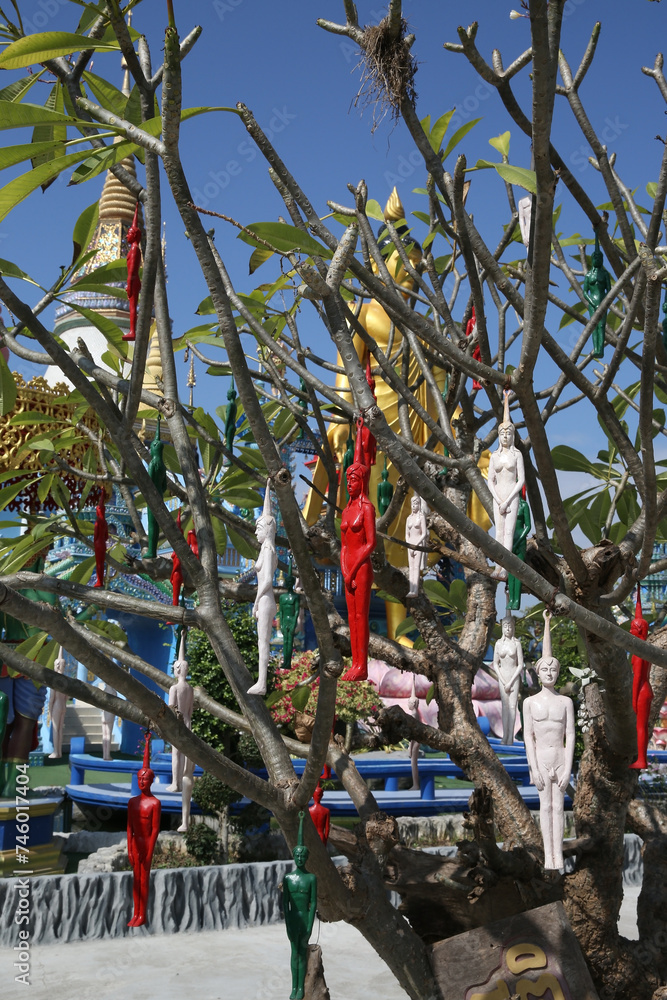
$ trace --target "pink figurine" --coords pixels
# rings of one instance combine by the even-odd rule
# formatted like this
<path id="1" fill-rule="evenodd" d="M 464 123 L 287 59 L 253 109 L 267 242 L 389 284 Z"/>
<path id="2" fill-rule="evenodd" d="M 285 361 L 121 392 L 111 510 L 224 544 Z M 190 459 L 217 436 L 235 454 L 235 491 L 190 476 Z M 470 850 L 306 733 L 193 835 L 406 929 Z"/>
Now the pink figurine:
<path id="1" fill-rule="evenodd" d="M 109 531 L 105 516 L 105 497 L 104 490 L 102 490 L 100 496 L 99 504 L 96 508 L 96 518 L 93 538 L 96 567 L 96 579 L 95 588 L 100 588 L 104 586 L 106 548 L 109 535 Z"/>
<path id="2" fill-rule="evenodd" d="M 649 738 L 649 718 L 650 708 L 653 697 L 653 690 L 650 683 L 650 662 L 633 654 L 632 660 L 633 674 L 633 706 L 637 719 L 636 729 L 637 733 L 637 758 L 629 767 L 639 770 L 648 767 L 646 756 Z M 648 632 L 648 622 L 643 618 L 640 592 L 638 587 L 635 617 L 631 624 L 630 630 L 631 634 L 643 640 L 647 640 Z"/>
<path id="3" fill-rule="evenodd" d="M 154 773 L 150 767 L 150 733 L 146 731 L 143 766 L 138 773 L 138 781 L 141 794 L 129 799 L 127 831 L 128 854 L 133 873 L 133 892 L 134 914 L 128 925 L 134 927 L 142 925 L 146 922 L 146 909 L 148 898 L 151 862 L 160 827 L 161 803 L 151 792 L 151 786 L 154 779 Z"/>
<path id="4" fill-rule="evenodd" d="M 323 794 L 323 790 L 319 782 L 313 793 L 314 804 L 309 807 L 309 813 L 320 838 L 325 845 L 327 844 L 330 828 L 330 810 L 321 804 Z"/>
<path id="5" fill-rule="evenodd" d="M 475 308 L 473 305 L 471 318 L 469 320 L 466 327 L 466 336 L 469 337 L 475 333 L 477 324 L 476 317 Z M 472 358 L 478 361 L 481 361 L 481 351 L 478 343 L 473 349 Z M 473 390 L 477 390 L 482 388 L 481 383 L 477 380 L 473 379 L 472 386 Z"/>
<path id="6" fill-rule="evenodd" d="M 376 532 L 375 509 L 367 494 L 369 467 L 360 462 L 361 441 L 358 435 L 355 448 L 355 460 L 347 471 L 348 503 L 343 512 L 341 523 L 341 570 L 345 586 L 352 657 L 352 666 L 343 676 L 343 680 L 367 680 L 368 645 L 370 632 L 369 623 L 369 613 L 373 571 L 370 558 L 376 544 Z"/>
<path id="7" fill-rule="evenodd" d="M 126 290 L 128 298 L 130 315 L 130 331 L 123 336 L 123 341 L 136 341 L 136 324 L 139 293 L 141 289 L 141 281 L 139 277 L 142 256 L 141 247 L 142 232 L 138 224 L 139 203 L 137 202 L 132 224 L 127 233 L 127 240 L 129 247 L 127 258 L 127 281 Z"/>

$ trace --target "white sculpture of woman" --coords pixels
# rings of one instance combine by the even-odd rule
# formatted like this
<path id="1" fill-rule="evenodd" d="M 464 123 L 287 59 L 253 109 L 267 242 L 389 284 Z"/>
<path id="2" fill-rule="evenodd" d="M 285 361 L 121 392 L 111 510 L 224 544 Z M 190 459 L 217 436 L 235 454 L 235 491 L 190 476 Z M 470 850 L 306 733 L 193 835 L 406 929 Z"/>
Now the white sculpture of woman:
<path id="1" fill-rule="evenodd" d="M 545 854 L 545 869 L 563 869 L 563 834 L 564 796 L 571 776 L 575 738 L 574 713 L 571 699 L 556 693 L 555 686 L 560 670 L 560 663 L 552 654 L 550 630 L 550 612 L 544 610 L 545 627 L 542 656 L 535 667 L 542 689 L 539 693 L 526 699 L 523 705 L 525 745 L 532 781 L 538 790 L 540 799 L 540 818 Z"/>
<path id="2" fill-rule="evenodd" d="M 530 233 L 532 209 L 532 197 L 528 196 L 521 199 L 518 203 L 518 207 L 519 224 L 522 240 L 525 246 L 529 248 L 530 238 Z"/>
<path id="3" fill-rule="evenodd" d="M 194 700 L 194 691 L 191 685 L 186 680 L 189 668 L 189 664 L 185 656 L 185 630 L 182 631 L 178 657 L 173 664 L 175 683 L 170 687 L 168 701 L 169 706 L 179 713 L 186 728 L 191 729 Z M 186 756 L 176 747 L 172 745 L 172 781 L 166 790 L 170 792 L 180 791 L 183 787 L 184 772 L 186 764 Z"/>
<path id="4" fill-rule="evenodd" d="M 114 712 L 102 710 L 102 732 L 103 760 L 108 761 L 112 760 L 110 751 L 113 728 L 116 716 Z M 117 691 L 112 687 L 105 683 L 101 683 L 100 687 L 104 692 L 114 696 L 117 696 Z"/>
<path id="5" fill-rule="evenodd" d="M 428 540 L 429 534 L 426 522 L 424 503 L 416 493 L 411 500 L 411 513 L 406 520 L 405 537 L 406 542 L 412 546 L 425 546 Z M 408 570 L 410 586 L 407 596 L 413 597 L 418 595 L 421 571 L 427 567 L 427 553 L 414 548 L 408 548 Z"/>
<path id="6" fill-rule="evenodd" d="M 504 418 L 498 429 L 499 446 L 490 456 L 488 476 L 488 484 L 494 503 L 495 537 L 507 550 L 512 551 L 520 494 L 525 481 L 524 463 L 521 453 L 514 445 L 515 429 L 509 415 L 508 393 L 505 391 L 504 408 Z M 501 568 L 500 572 L 503 579 L 507 578 L 507 572 Z"/>
<path id="7" fill-rule="evenodd" d="M 50 759 L 60 758 L 62 754 L 62 744 L 64 721 L 67 699 L 66 694 L 51 688 L 49 707 L 51 717 L 52 729 L 53 751 L 49 756 Z M 66 663 L 62 646 L 60 646 L 57 658 L 54 663 L 54 672 L 64 674 Z"/>
<path id="8" fill-rule="evenodd" d="M 411 762 L 411 770 L 413 783 L 411 790 L 420 790 L 420 781 L 418 768 L 419 742 L 415 740 L 411 740 L 409 746 L 409 751 Z M 415 676 L 413 673 L 412 684 L 412 694 L 408 701 L 408 713 L 419 722 L 419 700 L 416 695 Z"/>
<path id="9" fill-rule="evenodd" d="M 515 624 L 513 616 L 508 611 L 501 623 L 502 636 L 496 643 L 494 650 L 493 665 L 498 677 L 502 707 L 502 744 L 513 744 L 514 738 L 517 705 L 520 682 L 520 677 L 524 666 L 523 653 L 520 641 L 515 636 Z"/>
<path id="10" fill-rule="evenodd" d="M 184 767 L 182 781 L 182 820 L 181 825 L 177 828 L 177 832 L 187 832 L 190 822 L 190 813 L 193 784 L 194 762 L 186 757 Z"/>
<path id="11" fill-rule="evenodd" d="M 259 677 L 257 682 L 248 690 L 247 694 L 266 695 L 268 666 L 272 628 L 277 608 L 273 587 L 273 580 L 278 562 L 275 543 L 276 521 L 271 512 L 269 483 L 267 481 L 263 512 L 256 525 L 256 537 L 261 547 L 255 566 L 257 574 L 257 593 L 253 608 L 253 615 L 257 621 L 259 668 Z"/>

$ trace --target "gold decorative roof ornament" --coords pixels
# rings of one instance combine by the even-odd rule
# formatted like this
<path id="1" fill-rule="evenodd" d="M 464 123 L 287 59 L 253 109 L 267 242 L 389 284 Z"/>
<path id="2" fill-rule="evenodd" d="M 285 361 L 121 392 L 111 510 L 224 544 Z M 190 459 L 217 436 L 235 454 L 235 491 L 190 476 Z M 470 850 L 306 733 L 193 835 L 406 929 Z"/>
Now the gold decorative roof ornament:
<path id="1" fill-rule="evenodd" d="M 395 185 L 387 201 L 383 214 L 386 221 L 394 222 L 405 219 L 405 211 Z"/>

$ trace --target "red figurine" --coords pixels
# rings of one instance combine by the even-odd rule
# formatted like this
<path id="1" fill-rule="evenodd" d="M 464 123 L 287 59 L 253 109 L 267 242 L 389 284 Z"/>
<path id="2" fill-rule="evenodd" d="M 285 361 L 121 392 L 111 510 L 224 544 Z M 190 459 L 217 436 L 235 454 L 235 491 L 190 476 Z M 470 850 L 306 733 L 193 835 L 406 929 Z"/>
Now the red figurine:
<path id="1" fill-rule="evenodd" d="M 322 786 L 318 783 L 313 794 L 314 804 L 308 808 L 310 815 L 320 838 L 325 845 L 327 844 L 330 828 L 330 809 L 320 804 L 323 794 Z"/>
<path id="2" fill-rule="evenodd" d="M 477 324 L 476 317 L 475 308 L 473 305 L 471 318 L 469 320 L 466 327 L 466 336 L 468 337 L 472 336 L 476 329 Z M 472 358 L 478 361 L 481 361 L 481 352 L 479 344 L 478 342 L 473 349 Z M 482 387 L 480 382 L 474 379 L 472 385 L 473 390 L 481 389 Z"/>
<path id="3" fill-rule="evenodd" d="M 136 323 L 139 293 L 141 289 L 141 281 L 139 277 L 142 256 L 141 247 L 142 232 L 138 224 L 139 203 L 137 202 L 132 224 L 127 233 L 127 242 L 129 246 L 127 257 L 127 281 L 126 290 L 128 298 L 130 315 L 130 331 L 123 336 L 123 341 L 136 341 Z"/>
<path id="4" fill-rule="evenodd" d="M 365 425 L 362 417 L 357 418 L 357 441 L 360 441 L 360 452 L 357 459 L 357 446 L 355 441 L 355 460 L 358 460 L 368 468 L 376 464 L 376 440 L 370 430 Z M 375 380 L 372 374 L 370 360 L 368 355 L 366 363 L 366 379 L 373 396 L 376 401 L 375 388 Z"/>
<path id="5" fill-rule="evenodd" d="M 133 892 L 134 914 L 128 925 L 134 927 L 142 925 L 146 922 L 146 910 L 149 888 L 151 862 L 160 827 L 161 803 L 151 792 L 151 786 L 154 779 L 154 773 L 150 767 L 150 732 L 146 731 L 143 766 L 138 773 L 138 782 L 141 793 L 129 799 L 127 831 L 128 854 L 133 872 Z"/>
<path id="6" fill-rule="evenodd" d="M 355 460 L 347 471 L 348 503 L 343 512 L 341 523 L 341 567 L 345 588 L 353 666 L 343 675 L 343 680 L 367 680 L 368 647 L 370 630 L 369 625 L 369 612 L 373 573 L 370 556 L 376 545 L 375 509 L 367 494 L 369 468 L 359 460 L 361 441 L 358 435 L 355 450 Z"/>
<path id="7" fill-rule="evenodd" d="M 187 539 L 187 544 L 197 559 L 199 557 L 199 551 L 197 537 L 195 529 L 191 528 L 188 532 Z"/>
<path id="8" fill-rule="evenodd" d="M 631 769 L 642 769 L 647 767 L 647 750 L 649 739 L 649 718 L 650 708 L 653 697 L 653 690 L 650 683 L 650 662 L 633 654 L 632 660 L 633 674 L 633 708 L 637 717 L 637 759 L 630 765 Z M 630 633 L 643 640 L 647 640 L 648 632 L 648 622 L 643 618 L 640 592 L 638 588 L 635 617 L 631 624 Z"/>
<path id="9" fill-rule="evenodd" d="M 109 535 L 109 531 L 105 516 L 105 498 L 104 489 L 101 489 L 99 504 L 96 508 L 96 518 L 93 537 L 96 568 L 96 579 L 95 588 L 100 588 L 104 586 L 106 548 Z"/>

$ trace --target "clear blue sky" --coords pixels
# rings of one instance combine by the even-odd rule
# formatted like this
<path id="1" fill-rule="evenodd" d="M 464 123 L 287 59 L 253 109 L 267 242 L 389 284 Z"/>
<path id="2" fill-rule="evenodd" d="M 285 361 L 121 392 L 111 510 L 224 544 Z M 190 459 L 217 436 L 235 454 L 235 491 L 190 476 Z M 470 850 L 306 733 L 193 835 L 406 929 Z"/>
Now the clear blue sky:
<path id="1" fill-rule="evenodd" d="M 352 105 L 359 85 L 356 48 L 347 40 L 324 32 L 314 23 L 317 16 L 343 20 L 343 2 L 299 0 L 280 5 L 264 0 L 218 0 L 186 4 L 173 0 L 181 38 L 199 21 L 203 35 L 184 65 L 184 106 L 248 104 L 264 127 L 273 133 L 276 146 L 322 216 L 329 197 L 350 204 L 346 184 L 366 178 L 371 196 L 383 203 L 396 183 L 407 212 L 424 209 L 424 198 L 411 192 L 425 180 L 405 127 L 386 121 L 372 134 L 370 112 L 361 115 Z M 662 146 L 653 137 L 665 128 L 664 104 L 653 81 L 641 73 L 641 65 L 652 65 L 663 38 L 667 5 L 639 0 L 567 0 L 562 47 L 575 68 L 597 19 L 604 23 L 596 60 L 580 92 L 591 119 L 617 157 L 617 169 L 633 189 L 657 178 Z M 529 43 L 529 22 L 508 18 L 513 0 L 471 0 L 467 4 L 405 0 L 405 14 L 416 35 L 418 113 L 435 117 L 456 106 L 458 123 L 482 116 L 482 120 L 459 147 L 473 164 L 479 157 L 498 159 L 487 139 L 511 129 L 510 162 L 530 167 L 529 143 L 508 120 L 497 97 L 474 73 L 463 56 L 445 52 L 442 42 L 455 41 L 457 24 L 479 21 L 478 45 L 487 60 L 498 46 L 507 66 Z M 256 153 L 236 115 L 217 113 L 192 120 L 183 126 L 183 158 L 195 198 L 207 207 L 234 216 L 243 223 L 276 218 L 284 209 L 267 175 L 263 158 Z M 80 211 L 99 196 L 101 179 L 72 188 L 63 177 L 44 193 L 36 192 L 0 223 L 0 257 L 12 259 L 46 286 L 71 256 L 71 228 Z M 193 313 L 207 291 L 164 183 L 170 303 L 176 336 L 202 321 Z M 596 204 L 608 200 L 598 175 L 587 162 L 583 139 L 562 97 L 558 98 L 553 141 L 580 181 L 592 190 Z M 503 190 L 494 171 L 475 172 L 468 207 L 493 246 L 508 215 Z M 18 0 L 25 15 L 37 30 L 74 29 L 80 8 L 61 0 Z M 249 291 L 255 280 L 247 276 L 248 249 L 225 223 L 216 221 L 217 243 L 240 291 Z M 162 47 L 167 5 L 161 0 L 138 5 L 133 25 L 146 33 L 157 64 Z M 560 229 L 590 235 L 581 214 L 563 189 L 556 198 L 564 202 Z M 223 395 L 220 379 L 208 388 L 200 365 L 197 402 L 214 407 Z M 96 56 L 94 71 L 120 84 L 121 74 L 116 55 Z M 564 437 L 582 448 L 583 430 L 571 410 L 560 426 Z M 358 8 L 361 22 L 375 22 L 384 14 L 380 2 L 360 2 Z M 517 93 L 529 109 L 526 71 L 517 79 Z M 14 131 L 2 133 L 6 145 L 29 139 Z M 48 88 L 37 84 L 32 101 L 43 102 Z M 308 337 L 321 345 L 322 331 L 313 326 Z M 270 277 L 271 263 L 256 276 L 258 281 Z M 15 75 L 6 72 L 0 75 L 0 87 Z M 3 184 L 19 171 L 4 171 Z M 574 327 L 562 331 L 565 344 Z M 30 366 L 20 363 L 15 366 L 28 374 Z"/>

